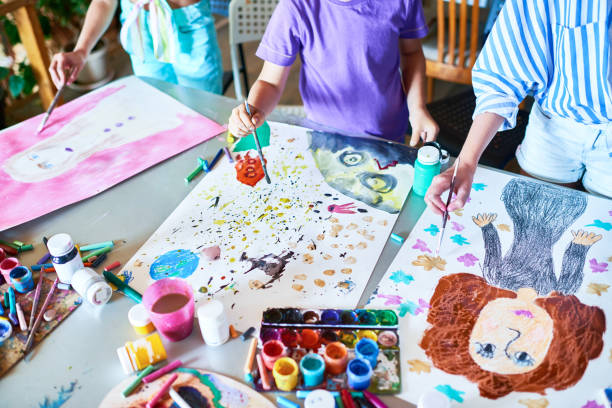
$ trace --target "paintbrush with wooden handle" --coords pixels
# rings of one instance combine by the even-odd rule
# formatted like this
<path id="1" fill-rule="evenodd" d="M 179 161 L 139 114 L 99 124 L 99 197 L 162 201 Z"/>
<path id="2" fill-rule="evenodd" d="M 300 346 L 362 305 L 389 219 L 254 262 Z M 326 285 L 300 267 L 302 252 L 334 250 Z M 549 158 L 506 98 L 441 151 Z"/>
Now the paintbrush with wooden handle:
<path id="1" fill-rule="evenodd" d="M 450 188 L 447 199 L 446 206 L 443 216 L 442 229 L 441 229 L 437 247 L 436 252 L 436 256 L 438 256 L 440 251 L 441 245 L 445 230 L 447 221 L 449 216 L 448 207 L 451 201 L 454 190 L 457 171 L 461 158 L 457 157 L 453 174 L 451 181 Z"/>
<path id="2" fill-rule="evenodd" d="M 254 128 L 253 134 L 258 154 L 259 158 L 261 162 L 266 181 L 270 185 L 271 181 L 267 171 L 265 160 L 263 154 L 257 134 L 256 128 L 255 130 Z M 250 117 L 252 117 L 249 106 L 247 101 L 245 99 L 245 106 L 247 113 Z"/>

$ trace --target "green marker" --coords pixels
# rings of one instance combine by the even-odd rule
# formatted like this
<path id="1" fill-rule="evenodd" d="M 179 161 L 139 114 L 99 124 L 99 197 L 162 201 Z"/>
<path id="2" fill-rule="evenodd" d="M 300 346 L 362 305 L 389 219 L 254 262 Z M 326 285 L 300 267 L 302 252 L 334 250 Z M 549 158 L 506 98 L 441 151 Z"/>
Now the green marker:
<path id="1" fill-rule="evenodd" d="M 199 166 L 193 170 L 185 179 L 186 184 L 189 184 L 199 173 L 203 171 L 208 172 L 208 162 L 202 158 L 198 157 Z"/>
<path id="2" fill-rule="evenodd" d="M 85 251 L 90 251 L 108 247 L 114 248 L 114 242 L 112 241 L 106 241 L 104 242 L 103 242 L 81 246 L 79 247 L 80 251 L 84 252 Z"/>
<path id="3" fill-rule="evenodd" d="M 5 242 L 7 241 L 0 240 L 0 244 L 2 244 L 10 247 L 16 250 L 19 250 L 19 246 L 13 243 Z"/>
<path id="4" fill-rule="evenodd" d="M 142 303 L 142 295 L 116 276 L 112 272 L 108 271 L 103 271 L 103 275 L 105 279 L 109 282 L 113 284 L 127 296 L 137 303 Z"/>
<path id="5" fill-rule="evenodd" d="M 110 252 L 113 248 L 112 246 L 108 246 L 108 247 L 101 248 L 90 253 L 82 257 L 82 261 L 85 262 L 90 258 L 94 256 L 97 256 L 106 253 Z"/>
<path id="6" fill-rule="evenodd" d="M 153 371 L 154 371 L 155 367 L 153 365 L 149 365 L 144 369 L 141 372 L 136 378 L 122 393 L 122 395 L 126 398 L 139 386 L 143 379 L 145 377 Z"/>
<path id="7" fill-rule="evenodd" d="M 33 249 L 33 245 L 29 244 L 27 245 L 23 245 L 18 248 L 18 252 L 22 252 L 31 250 Z"/>

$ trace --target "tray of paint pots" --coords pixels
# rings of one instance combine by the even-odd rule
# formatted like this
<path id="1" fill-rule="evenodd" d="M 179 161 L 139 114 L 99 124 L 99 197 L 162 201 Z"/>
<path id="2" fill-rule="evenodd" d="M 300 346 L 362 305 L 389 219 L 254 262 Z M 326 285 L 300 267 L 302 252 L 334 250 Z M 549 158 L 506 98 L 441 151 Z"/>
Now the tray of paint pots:
<path id="1" fill-rule="evenodd" d="M 288 309 L 268 309 L 264 314 L 261 327 L 256 360 L 251 373 L 253 387 L 260 392 L 325 389 L 332 391 L 361 388 L 366 383 L 356 381 L 360 376 L 354 374 L 365 374 L 369 379 L 368 391 L 378 394 L 393 394 L 401 392 L 400 354 L 397 316 L 393 310 L 382 309 L 372 310 L 334 310 L 340 318 L 331 322 L 324 314 L 330 310 Z M 264 388 L 258 364 L 264 365 L 270 385 L 269 389 Z M 368 349 L 378 350 L 376 355 L 362 353 Z M 298 379 L 294 387 L 289 379 L 296 374 Z M 283 317 L 277 320 L 279 310 Z M 321 378 L 320 371 L 322 366 L 324 371 Z"/>

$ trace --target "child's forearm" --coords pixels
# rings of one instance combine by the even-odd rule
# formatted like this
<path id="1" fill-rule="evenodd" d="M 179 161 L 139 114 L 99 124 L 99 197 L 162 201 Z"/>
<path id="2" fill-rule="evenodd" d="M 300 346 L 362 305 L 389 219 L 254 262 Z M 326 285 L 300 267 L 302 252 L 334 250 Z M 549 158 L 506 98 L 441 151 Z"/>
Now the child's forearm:
<path id="1" fill-rule="evenodd" d="M 471 127 L 465 142 L 459 155 L 461 158 L 461 164 L 475 168 L 482 154 L 504 121 L 503 117 L 491 112 L 486 112 L 476 116 Z"/>
<path id="2" fill-rule="evenodd" d="M 402 85 L 407 96 L 407 100 L 409 111 L 413 111 L 419 109 L 424 109 L 426 104 L 425 69 L 425 58 L 419 41 L 417 46 L 413 46 L 411 50 L 402 50 L 401 59 Z"/>
<path id="3" fill-rule="evenodd" d="M 272 112 L 278 103 L 282 94 L 282 89 L 277 85 L 272 84 L 261 79 L 258 79 L 254 84 L 249 93 L 248 100 L 249 105 L 253 106 L 262 114 L 266 117 Z"/>
<path id="4" fill-rule="evenodd" d="M 74 51 L 79 51 L 84 52 L 85 56 L 89 54 L 104 32 L 106 31 L 112 20 L 118 3 L 117 0 L 93 0 L 88 8 L 83 26 L 76 45 Z"/>

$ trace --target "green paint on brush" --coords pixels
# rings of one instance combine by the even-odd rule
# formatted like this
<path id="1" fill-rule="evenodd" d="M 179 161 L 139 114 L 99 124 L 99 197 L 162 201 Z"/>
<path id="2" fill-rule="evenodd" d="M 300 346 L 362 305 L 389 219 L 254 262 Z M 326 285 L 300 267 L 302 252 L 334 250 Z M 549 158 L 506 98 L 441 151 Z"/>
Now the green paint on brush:
<path id="1" fill-rule="evenodd" d="M 181 367 L 176 369 L 176 371 L 187 373 L 193 375 L 199 379 L 202 383 L 210 389 L 213 394 L 213 404 L 215 408 L 225 408 L 220 402 L 222 397 L 221 390 L 217 389 L 213 382 L 210 380 L 209 375 L 201 374 L 198 370 L 186 368 Z"/>

